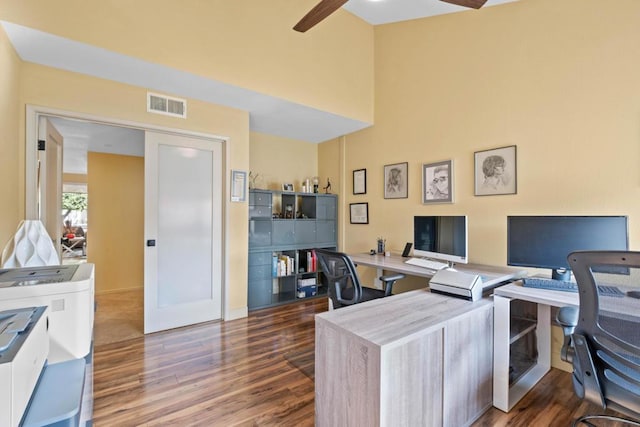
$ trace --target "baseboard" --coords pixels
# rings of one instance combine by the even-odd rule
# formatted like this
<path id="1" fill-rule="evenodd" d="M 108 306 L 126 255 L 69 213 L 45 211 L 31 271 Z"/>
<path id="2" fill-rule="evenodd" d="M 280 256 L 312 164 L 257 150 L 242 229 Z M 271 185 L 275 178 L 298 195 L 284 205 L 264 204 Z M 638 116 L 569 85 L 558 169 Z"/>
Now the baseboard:
<path id="1" fill-rule="evenodd" d="M 225 314 L 224 320 L 227 321 L 248 317 L 248 308 L 247 306 L 235 309 L 229 309 Z"/>

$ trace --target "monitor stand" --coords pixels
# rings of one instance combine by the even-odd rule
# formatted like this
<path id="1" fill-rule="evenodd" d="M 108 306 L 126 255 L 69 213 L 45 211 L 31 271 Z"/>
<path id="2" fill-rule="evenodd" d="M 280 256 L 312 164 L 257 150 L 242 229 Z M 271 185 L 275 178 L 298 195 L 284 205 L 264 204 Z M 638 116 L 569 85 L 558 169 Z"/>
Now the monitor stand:
<path id="1" fill-rule="evenodd" d="M 569 282 L 571 278 L 571 269 L 559 268 L 557 269 L 552 269 L 552 279 L 557 280 Z"/>

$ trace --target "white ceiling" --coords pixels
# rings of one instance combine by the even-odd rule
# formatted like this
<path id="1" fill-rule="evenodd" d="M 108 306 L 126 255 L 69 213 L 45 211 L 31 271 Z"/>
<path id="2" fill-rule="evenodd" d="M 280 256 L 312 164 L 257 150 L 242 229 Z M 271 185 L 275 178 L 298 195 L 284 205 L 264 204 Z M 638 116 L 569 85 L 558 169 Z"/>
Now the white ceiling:
<path id="1" fill-rule="evenodd" d="M 48 118 L 63 137 L 63 169 L 64 173 L 87 174 L 87 155 L 88 151 L 144 157 L 144 131 L 136 129 L 93 123 L 77 120 L 72 120 L 55 117 Z"/>
<path id="2" fill-rule="evenodd" d="M 253 131 L 316 143 L 328 140 L 366 128 L 371 124 L 319 110 L 171 68 L 138 59 L 8 22 L 0 21 L 19 56 L 26 61 L 134 85 L 174 95 L 197 99 L 248 111 L 250 115 L 250 127 Z M 64 138 L 64 172 L 69 173 L 86 173 L 87 151 L 93 151 L 142 156 L 144 149 L 144 133 L 139 130 L 54 118 L 53 122 Z M 342 7 L 373 25 L 382 24 L 470 10 L 437 0 L 350 0 Z M 488 7 L 517 0 L 488 0 L 484 7 Z"/>
<path id="3" fill-rule="evenodd" d="M 470 9 L 450 4 L 439 0 L 350 0 L 342 7 L 373 25 L 384 24 L 445 14 L 466 11 Z M 484 8 L 500 4 L 512 2 L 517 0 L 488 0 L 483 7 Z"/>

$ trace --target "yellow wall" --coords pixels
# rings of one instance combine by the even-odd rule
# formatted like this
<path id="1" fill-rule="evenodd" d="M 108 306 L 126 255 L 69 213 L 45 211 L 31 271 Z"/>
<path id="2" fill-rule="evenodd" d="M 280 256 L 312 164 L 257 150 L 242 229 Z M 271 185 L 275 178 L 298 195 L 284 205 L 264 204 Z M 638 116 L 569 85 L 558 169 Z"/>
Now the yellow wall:
<path id="1" fill-rule="evenodd" d="M 21 78 L 23 96 L 19 111 L 24 111 L 25 104 L 38 105 L 110 118 L 229 137 L 229 141 L 225 146 L 226 166 L 225 180 L 229 175 L 231 169 L 249 170 L 249 118 L 247 112 L 189 99 L 189 117 L 185 119 L 146 113 L 146 89 L 50 68 L 29 63 L 23 63 Z M 247 305 L 247 278 L 246 271 L 248 260 L 247 248 L 248 230 L 248 211 L 246 203 L 231 203 L 226 206 L 228 210 L 228 239 L 226 256 L 229 264 L 229 292 L 228 296 L 230 310 L 242 310 Z M 16 144 L 22 151 L 24 146 L 24 114 L 19 119 L 20 136 Z M 230 199 L 229 186 L 225 185 L 224 201 Z M 24 188 L 23 176 L 19 176 L 18 180 Z"/>
<path id="2" fill-rule="evenodd" d="M 516 2 L 486 9 L 375 27 L 376 124 L 372 128 L 346 136 L 346 173 L 349 177 L 353 169 L 367 168 L 367 195 L 354 197 L 349 186 L 343 196 L 346 202 L 369 202 L 369 226 L 346 225 L 347 251 L 371 249 L 377 236 L 385 236 L 391 249 L 400 250 L 412 237 L 412 215 L 465 214 L 469 216 L 469 246 L 471 262 L 501 265 L 506 264 L 506 216 L 521 214 L 625 214 L 630 216 L 630 247 L 640 248 L 640 125 L 640 85 L 636 82 L 640 71 L 640 27 L 637 23 L 640 3 L 633 0 L 622 0 L 613 5 L 594 0 L 541 0 Z M 474 151 L 517 144 L 518 168 L 517 195 L 474 197 L 473 167 Z M 421 164 L 453 159 L 455 172 L 455 204 L 421 205 Z M 409 198 L 385 200 L 383 196 L 383 165 L 399 162 L 409 162 Z"/>
<path id="3" fill-rule="evenodd" d="M 346 190 L 340 195 L 345 203 L 343 212 L 348 216 L 348 203 L 369 202 L 369 225 L 351 225 L 345 220 L 345 251 L 365 251 L 373 247 L 377 236 L 384 236 L 390 249 L 400 251 L 406 241 L 412 241 L 412 216 L 417 215 L 469 215 L 469 256 L 472 262 L 506 266 L 506 216 L 524 214 L 620 214 L 629 215 L 631 249 L 640 249 L 640 32 L 640 1 L 624 0 L 607 3 L 597 0 L 524 0 L 499 6 L 473 11 L 375 27 L 375 127 L 346 136 Z M 474 197 L 474 151 L 517 144 L 517 195 Z M 455 204 L 421 205 L 421 164 L 453 159 L 455 172 Z M 409 162 L 409 198 L 385 200 L 383 196 L 383 165 L 399 162 Z M 353 196 L 350 185 L 353 169 L 367 168 L 367 195 Z"/>
<path id="4" fill-rule="evenodd" d="M 144 157 L 88 152 L 88 220 L 89 228 L 87 234 L 87 261 L 95 264 L 95 284 L 97 293 L 126 289 L 142 288 L 144 284 Z"/>
<path id="5" fill-rule="evenodd" d="M 373 117 L 373 26 L 340 9 L 319 26 L 304 34 L 292 30 L 293 25 L 316 4 L 317 0 L 271 0 L 267 1 L 245 0 L 211 0 L 203 1 L 137 0 L 133 2 L 68 0 L 46 1 L 3 0 L 0 19 L 19 24 L 138 58 L 189 72 L 370 123 Z"/>
<path id="6" fill-rule="evenodd" d="M 63 183 L 87 183 L 87 175 L 85 174 L 80 174 L 64 173 L 63 176 Z"/>
<path id="7" fill-rule="evenodd" d="M 320 192 L 324 193 L 323 188 L 327 186 L 327 181 L 331 182 L 331 193 L 340 195 L 342 186 L 347 182 L 351 182 L 351 178 L 342 180 L 343 172 L 343 157 L 344 145 L 343 138 L 338 138 L 318 145 L 318 175 L 320 178 Z M 338 197 L 338 244 L 339 248 L 343 248 L 344 230 L 344 210 L 343 208 L 344 202 L 343 198 Z M 347 222 L 349 217 L 346 216 Z"/>
<path id="8" fill-rule="evenodd" d="M 343 10 L 338 11 L 320 26 L 305 34 L 296 33 L 290 28 L 315 4 L 315 0 L 257 2 L 253 0 L 190 2 L 143 0 L 122 6 L 120 2 L 109 0 L 97 3 L 74 0 L 52 2 L 6 0 L 0 9 L 0 19 L 246 88 L 333 113 L 368 122 L 373 120 L 373 27 Z M 8 92 L 14 97 L 0 101 L 14 109 L 10 123 L 18 129 L 7 148 L 10 168 L 3 169 L 18 189 L 2 189 L 8 192 L 17 191 L 17 213 L 0 211 L 0 231 L 13 229 L 18 219 L 24 217 L 24 117 L 21 113 L 27 103 L 99 116 L 207 133 L 229 137 L 225 149 L 227 177 L 231 169 L 249 170 L 249 115 L 245 112 L 189 99 L 189 118 L 185 120 L 148 114 L 145 107 L 146 89 L 117 83 L 28 63 L 21 63 L 3 51 L 1 59 L 3 79 L 14 75 L 20 66 L 21 89 L 25 92 L 18 103 L 18 90 Z M 231 310 L 246 307 L 247 223 L 246 203 L 232 203 L 228 206 L 226 255 L 229 263 L 228 275 L 231 290 L 227 296 Z M 273 174 L 273 180 L 300 180 L 308 173 L 313 176 L 317 170 L 317 159 L 295 174 Z M 298 161 L 284 161 L 297 167 L 304 166 Z M 307 148 L 315 156 L 317 147 Z M 225 201 L 230 199 L 227 184 Z M 16 132 L 4 128 L 1 132 Z M 1 42 L 7 45 L 3 34 Z"/>
<path id="9" fill-rule="evenodd" d="M 250 169 L 253 175 L 257 173 L 256 188 L 276 190 L 282 190 L 282 183 L 290 183 L 294 184 L 295 191 L 302 191 L 302 186 L 306 180 L 317 175 L 318 158 L 317 153 L 317 144 L 259 133 L 251 132 L 250 137 Z"/>
<path id="10" fill-rule="evenodd" d="M 20 151 L 18 122 L 20 113 L 19 104 L 20 61 L 2 28 L 0 27 L 0 77 L 0 127 L 0 201 L 0 248 L 2 248 L 15 232 L 19 222 L 23 217 L 24 211 L 22 207 L 20 194 L 24 190 L 20 186 L 18 176 L 20 168 Z"/>

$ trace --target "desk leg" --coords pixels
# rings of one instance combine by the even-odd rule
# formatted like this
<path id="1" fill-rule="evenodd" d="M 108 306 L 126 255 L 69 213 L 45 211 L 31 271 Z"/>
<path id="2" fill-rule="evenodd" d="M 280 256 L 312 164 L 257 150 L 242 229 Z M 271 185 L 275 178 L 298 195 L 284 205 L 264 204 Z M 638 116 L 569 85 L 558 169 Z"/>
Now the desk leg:
<path id="1" fill-rule="evenodd" d="M 493 359 L 494 363 L 493 382 L 493 406 L 505 412 L 509 412 L 509 370 L 510 362 L 509 358 L 510 354 L 510 307 L 511 299 L 494 295 L 494 350 Z"/>
<path id="2" fill-rule="evenodd" d="M 376 271 L 376 276 L 374 281 L 374 285 L 376 288 L 377 289 L 383 289 L 383 283 L 379 278 L 384 274 L 384 270 L 381 268 L 377 268 Z"/>
<path id="3" fill-rule="evenodd" d="M 511 299 L 494 295 L 494 385 L 493 406 L 505 412 L 509 412 L 522 397 L 534 387 L 550 369 L 551 347 L 550 305 L 537 304 L 536 340 L 537 344 L 537 359 L 535 364 L 513 384 L 509 384 L 510 351 L 511 337 L 510 325 L 511 321 Z"/>

